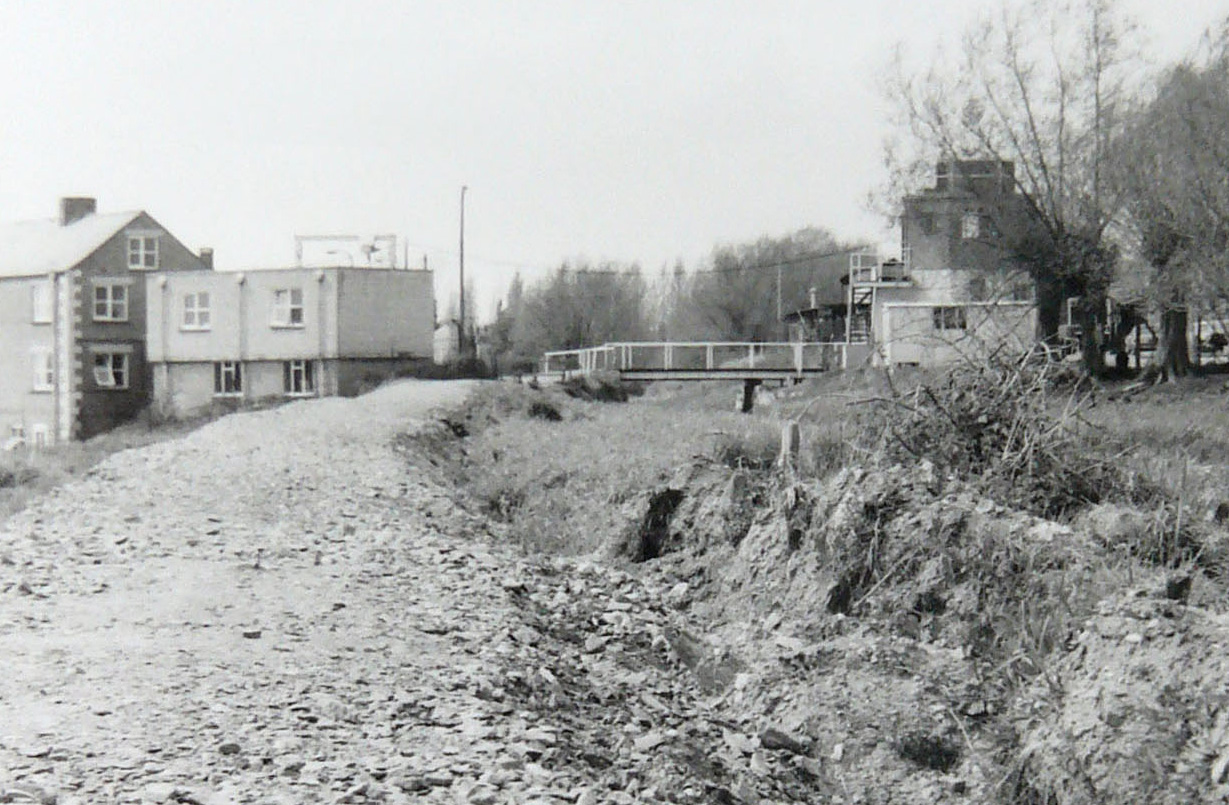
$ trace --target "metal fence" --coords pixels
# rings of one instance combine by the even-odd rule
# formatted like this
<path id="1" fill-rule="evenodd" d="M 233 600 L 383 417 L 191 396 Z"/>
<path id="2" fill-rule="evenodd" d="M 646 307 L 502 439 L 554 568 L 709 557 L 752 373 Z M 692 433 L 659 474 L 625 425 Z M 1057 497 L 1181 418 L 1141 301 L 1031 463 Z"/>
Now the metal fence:
<path id="1" fill-rule="evenodd" d="M 617 342 L 589 348 L 546 352 L 541 366 L 544 373 L 578 373 L 585 374 L 604 371 L 646 373 L 692 372 L 709 374 L 716 377 L 726 372 L 744 372 L 756 370 L 802 374 L 841 368 L 844 364 L 846 343 L 838 342 Z"/>

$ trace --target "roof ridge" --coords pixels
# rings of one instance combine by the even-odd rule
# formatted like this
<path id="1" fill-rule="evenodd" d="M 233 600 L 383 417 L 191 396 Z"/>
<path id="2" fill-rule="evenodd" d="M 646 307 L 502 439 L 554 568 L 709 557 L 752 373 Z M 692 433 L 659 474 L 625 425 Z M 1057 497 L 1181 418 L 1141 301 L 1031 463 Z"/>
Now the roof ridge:
<path id="1" fill-rule="evenodd" d="M 57 218 L 42 218 L 18 222 L 0 223 L 0 277 L 29 277 L 68 269 L 80 263 L 141 215 L 148 215 L 142 210 L 90 214 L 63 226 Z"/>
<path id="2" fill-rule="evenodd" d="M 88 220 L 94 218 L 103 218 L 133 216 L 147 213 L 142 209 L 135 209 L 133 210 L 126 210 L 103 212 L 94 212 L 77 219 L 71 223 Z M 60 217 L 56 216 L 45 216 L 47 217 L 18 219 L 7 222 L 0 222 L 0 226 L 11 225 L 16 225 L 36 223 L 58 223 Z"/>

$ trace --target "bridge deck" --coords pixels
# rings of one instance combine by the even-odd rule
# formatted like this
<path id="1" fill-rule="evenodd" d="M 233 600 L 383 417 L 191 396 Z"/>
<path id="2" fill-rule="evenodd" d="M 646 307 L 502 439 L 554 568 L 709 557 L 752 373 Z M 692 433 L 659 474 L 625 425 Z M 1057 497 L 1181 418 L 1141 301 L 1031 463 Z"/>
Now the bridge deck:
<path id="1" fill-rule="evenodd" d="M 614 372 L 628 380 L 763 380 L 798 378 L 845 367 L 847 344 L 822 342 L 618 342 L 590 348 L 547 352 L 543 362 L 543 372 L 551 374 L 589 374 L 597 372 Z"/>

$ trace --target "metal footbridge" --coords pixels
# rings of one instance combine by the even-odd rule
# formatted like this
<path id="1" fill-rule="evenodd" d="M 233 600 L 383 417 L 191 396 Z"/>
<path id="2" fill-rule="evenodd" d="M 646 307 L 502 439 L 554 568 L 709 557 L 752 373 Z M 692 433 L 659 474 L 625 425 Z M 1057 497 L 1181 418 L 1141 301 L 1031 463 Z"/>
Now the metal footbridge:
<path id="1" fill-rule="evenodd" d="M 616 342 L 588 348 L 546 352 L 542 364 L 542 373 L 549 375 L 567 376 L 601 373 L 617 373 L 622 379 L 639 381 L 668 380 L 698 381 L 703 380 L 740 380 L 750 382 L 798 379 L 847 366 L 849 344 L 842 342 Z"/>

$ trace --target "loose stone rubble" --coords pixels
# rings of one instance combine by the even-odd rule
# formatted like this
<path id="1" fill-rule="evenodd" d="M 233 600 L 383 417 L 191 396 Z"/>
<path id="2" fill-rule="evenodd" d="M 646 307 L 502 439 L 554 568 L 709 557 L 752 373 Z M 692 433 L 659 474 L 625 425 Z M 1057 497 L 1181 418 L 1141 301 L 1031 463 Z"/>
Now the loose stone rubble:
<path id="1" fill-rule="evenodd" d="M 1020 795 L 1061 803 L 1140 801 L 1170 804 L 1225 801 L 1229 796 L 1229 695 L 1226 685 L 1229 663 L 1222 648 L 1229 639 L 1229 617 L 1185 604 L 1181 586 L 1141 587 L 1100 602 L 1097 613 L 1072 640 L 1071 650 L 1054 665 L 1047 683 L 1039 683 L 1019 698 L 1013 710 L 1026 746 L 1016 784 Z"/>
<path id="2" fill-rule="evenodd" d="M 492 535 L 426 472 L 427 460 L 393 438 L 466 395 L 466 385 L 407 382 L 355 400 L 325 399 L 228 417 L 177 440 L 119 454 L 13 517 L 0 531 L 0 640 L 6 668 L 0 679 L 0 801 L 76 803 L 313 803 L 414 802 L 527 803 L 814 801 L 805 741 L 713 715 L 721 684 L 704 688 L 683 666 L 707 660 L 678 607 L 687 591 L 674 580 L 644 584 L 625 573 L 585 561 L 527 561 Z"/>

